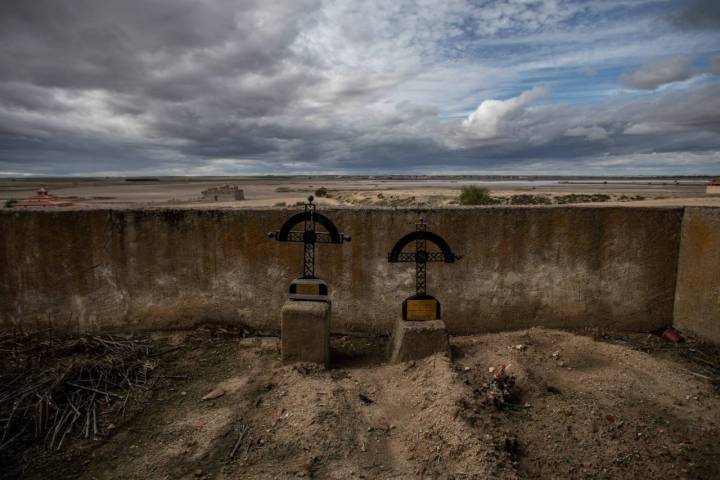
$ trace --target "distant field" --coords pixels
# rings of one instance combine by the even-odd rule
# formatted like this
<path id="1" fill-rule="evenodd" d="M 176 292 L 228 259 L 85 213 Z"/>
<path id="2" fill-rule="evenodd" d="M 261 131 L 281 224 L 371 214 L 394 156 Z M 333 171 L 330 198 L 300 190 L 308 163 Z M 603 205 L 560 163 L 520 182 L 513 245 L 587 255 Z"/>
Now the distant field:
<path id="1" fill-rule="evenodd" d="M 80 206 L 120 208 L 136 206 L 186 206 L 236 208 L 264 206 L 292 206 L 324 186 L 328 191 L 328 198 L 318 199 L 322 203 L 337 205 L 420 206 L 430 207 L 454 204 L 462 187 L 468 185 L 477 185 L 488 189 L 491 195 L 507 204 L 528 203 L 585 203 L 588 196 L 609 197 L 601 202 L 608 204 L 629 203 L 640 205 L 720 205 L 720 198 L 705 195 L 706 178 L 598 178 L 540 177 L 536 179 L 515 177 L 481 178 L 457 177 L 416 177 L 408 178 L 386 177 L 282 177 L 264 176 L 260 177 L 145 177 L 128 179 L 120 178 L 92 178 L 0 179 L 0 200 L 21 199 L 31 196 L 37 188 L 44 186 L 52 195 L 68 199 Z M 245 191 L 245 201 L 206 203 L 200 201 L 202 190 L 227 183 L 238 185 Z"/>

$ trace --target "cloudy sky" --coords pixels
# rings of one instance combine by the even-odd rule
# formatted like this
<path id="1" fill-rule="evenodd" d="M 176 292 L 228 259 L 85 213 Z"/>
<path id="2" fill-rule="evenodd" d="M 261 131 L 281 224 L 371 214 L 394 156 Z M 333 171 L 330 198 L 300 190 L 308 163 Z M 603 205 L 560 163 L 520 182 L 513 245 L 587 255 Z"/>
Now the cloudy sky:
<path id="1" fill-rule="evenodd" d="M 545 0 L 284 0 L 0 0 L 0 175 L 219 175 L 313 173 L 364 173 L 673 174 L 720 174 L 720 0 L 609 0 L 587 1 Z"/>

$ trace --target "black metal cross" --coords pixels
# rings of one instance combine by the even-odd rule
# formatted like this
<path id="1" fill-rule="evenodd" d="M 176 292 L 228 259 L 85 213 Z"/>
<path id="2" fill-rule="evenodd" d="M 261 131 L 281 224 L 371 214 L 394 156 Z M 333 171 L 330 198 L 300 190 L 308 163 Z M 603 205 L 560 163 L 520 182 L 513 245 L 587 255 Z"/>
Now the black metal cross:
<path id="1" fill-rule="evenodd" d="M 415 262 L 416 266 L 416 296 L 424 296 L 428 293 L 426 291 L 427 281 L 427 262 L 452 262 L 460 257 L 453 254 L 445 242 L 441 238 L 434 234 L 427 231 L 427 223 L 421 218 L 416 225 L 416 232 L 408 235 L 399 241 L 389 256 L 389 262 Z M 411 241 L 415 239 L 415 252 L 401 252 L 402 247 Z M 428 239 L 440 247 L 442 252 L 429 252 L 427 249 L 427 241 Z"/>
<path id="2" fill-rule="evenodd" d="M 315 279 L 315 244 L 318 243 L 336 244 L 351 241 L 351 236 L 338 232 L 334 224 L 326 217 L 316 213 L 316 206 L 313 202 L 314 198 L 312 195 L 308 197 L 308 201 L 304 206 L 304 212 L 295 215 L 288 220 L 283 226 L 280 231 L 274 232 L 270 232 L 268 236 L 279 241 L 298 242 L 304 243 L 303 270 L 303 278 Z M 304 227 L 302 231 L 289 230 L 300 222 L 304 222 Z M 316 230 L 316 223 L 319 223 L 328 230 L 325 232 Z"/>

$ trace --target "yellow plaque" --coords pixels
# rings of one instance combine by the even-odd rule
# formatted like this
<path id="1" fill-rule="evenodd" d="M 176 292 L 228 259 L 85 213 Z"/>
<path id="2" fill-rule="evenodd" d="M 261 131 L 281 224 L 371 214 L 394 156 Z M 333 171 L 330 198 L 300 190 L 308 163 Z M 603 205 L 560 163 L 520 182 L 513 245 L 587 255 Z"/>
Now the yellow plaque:
<path id="1" fill-rule="evenodd" d="M 296 294 L 305 295 L 320 295 L 320 284 L 305 284 L 297 283 L 296 286 Z"/>
<path id="2" fill-rule="evenodd" d="M 437 300 L 433 299 L 428 299 L 426 300 L 407 300 L 406 310 L 407 314 L 407 320 L 425 321 L 428 320 L 436 320 L 437 312 Z"/>

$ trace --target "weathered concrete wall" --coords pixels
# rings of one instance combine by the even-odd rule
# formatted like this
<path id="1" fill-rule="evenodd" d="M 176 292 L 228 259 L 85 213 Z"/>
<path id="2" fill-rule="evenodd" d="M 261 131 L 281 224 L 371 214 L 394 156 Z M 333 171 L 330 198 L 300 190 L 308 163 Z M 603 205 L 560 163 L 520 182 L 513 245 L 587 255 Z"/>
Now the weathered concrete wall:
<path id="1" fill-rule="evenodd" d="M 22 212 L 0 212 L 0 326 L 21 325 L 31 328 L 51 323 L 60 329 L 151 329 L 185 327 L 204 321 L 242 323 L 257 327 L 278 329 L 280 310 L 289 281 L 300 273 L 302 246 L 268 240 L 265 233 L 279 228 L 290 212 L 286 210 L 109 210 Z M 649 330 L 671 324 L 682 209 L 582 208 L 457 208 L 421 212 L 433 231 L 445 237 L 455 252 L 464 257 L 457 264 L 429 264 L 429 291 L 443 303 L 443 317 L 452 333 L 486 332 L 540 325 L 560 327 L 606 326 L 631 330 Z M 386 255 L 396 240 L 413 229 L 419 212 L 411 210 L 371 209 L 338 209 L 323 211 L 345 232 L 354 236 L 351 244 L 320 246 L 316 272 L 331 285 L 334 331 L 389 332 L 400 311 L 402 300 L 414 291 L 414 265 L 386 263 Z"/>
<path id="2" fill-rule="evenodd" d="M 682 227 L 681 248 L 679 257 L 674 318 L 675 324 L 679 329 L 692 332 L 705 339 L 720 343 L 720 208 L 687 207 L 685 211 Z"/>

